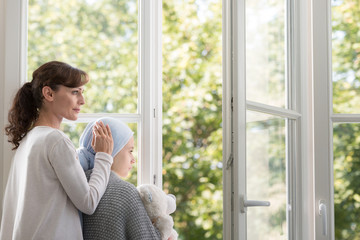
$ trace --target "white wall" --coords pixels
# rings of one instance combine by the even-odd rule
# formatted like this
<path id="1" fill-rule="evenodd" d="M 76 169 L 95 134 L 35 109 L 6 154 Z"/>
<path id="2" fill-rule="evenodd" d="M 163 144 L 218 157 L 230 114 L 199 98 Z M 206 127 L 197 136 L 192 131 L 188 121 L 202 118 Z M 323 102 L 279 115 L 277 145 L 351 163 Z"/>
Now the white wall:
<path id="1" fill-rule="evenodd" d="M 0 0 L 0 131 L 1 135 L 0 140 L 0 201 L 2 206 L 2 200 L 4 191 L 13 154 L 11 150 L 11 145 L 7 142 L 7 138 L 5 135 L 4 128 L 7 122 L 7 114 L 11 105 L 11 101 L 15 93 L 22 83 L 21 69 L 24 58 L 21 54 L 21 40 L 25 40 L 20 37 L 25 29 L 25 27 L 20 22 L 26 19 L 26 15 L 21 13 L 21 4 L 27 1 L 23 0 Z M 2 207 L 0 209 L 0 215 L 2 212 Z"/>
<path id="2" fill-rule="evenodd" d="M 5 19 L 4 12 L 5 14 L 5 2 L 4 0 L 0 0 L 0 128 L 3 129 L 4 125 L 4 91 L 4 81 L 5 55 L 4 53 L 5 49 L 4 43 L 5 37 L 4 31 Z M 4 146 L 4 137 L 3 130 L 1 130 L 0 145 L 0 199 L 2 204 L 3 189 L 4 183 L 4 170 L 3 166 Z M 2 209 L 1 207 L 0 210 L 0 214 L 1 216 Z"/>

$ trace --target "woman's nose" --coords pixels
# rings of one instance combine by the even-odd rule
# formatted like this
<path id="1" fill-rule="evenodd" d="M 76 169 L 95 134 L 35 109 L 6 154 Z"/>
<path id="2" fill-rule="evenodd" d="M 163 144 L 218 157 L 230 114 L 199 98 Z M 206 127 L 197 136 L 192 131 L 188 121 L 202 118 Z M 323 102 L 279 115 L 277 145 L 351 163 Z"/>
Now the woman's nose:
<path id="1" fill-rule="evenodd" d="M 83 94 L 81 93 L 79 100 L 79 104 L 82 105 L 86 104 L 85 103 L 85 99 Z"/>

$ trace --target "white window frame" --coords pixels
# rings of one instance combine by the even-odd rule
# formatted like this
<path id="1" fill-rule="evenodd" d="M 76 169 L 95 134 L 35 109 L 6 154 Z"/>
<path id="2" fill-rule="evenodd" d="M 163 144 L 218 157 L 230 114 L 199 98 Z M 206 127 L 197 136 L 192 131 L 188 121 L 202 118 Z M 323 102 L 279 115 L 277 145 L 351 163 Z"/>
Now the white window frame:
<path id="1" fill-rule="evenodd" d="M 80 114 L 77 122 L 88 122 L 102 116 L 110 116 L 122 119 L 127 122 L 136 122 L 138 126 L 138 155 L 139 159 L 138 176 L 138 184 L 146 184 L 153 183 L 162 188 L 162 56 L 161 45 L 162 23 L 162 0 L 138 0 L 139 6 L 139 84 L 138 113 L 134 114 Z M 11 106 L 13 98 L 16 92 L 26 80 L 27 38 L 27 0 L 0 0 L 0 104 L 0 124 L 2 135 L 0 139 L 0 170 L 1 174 L 0 181 L 0 201 L 2 206 L 2 201 L 12 157 L 14 153 L 11 149 L 3 130 L 7 122 L 7 113 Z M 0 209 L 0 216 L 2 213 L 2 207 Z"/>
<path id="2" fill-rule="evenodd" d="M 314 166 L 315 170 L 315 210 L 319 211 L 319 201 L 324 202 L 327 209 L 326 226 L 323 225 L 323 217 L 316 213 L 316 222 L 315 233 L 316 239 L 326 239 L 335 240 L 334 187 L 334 170 L 333 163 L 334 159 L 333 152 L 333 123 L 360 123 L 360 114 L 333 114 L 332 69 L 332 30 L 331 1 L 323 0 L 313 1 L 313 15 L 318 17 L 313 19 L 313 48 L 314 100 L 314 149 L 320 149 L 323 151 L 315 151 L 315 162 Z M 327 230 L 327 235 L 322 234 L 324 230 Z"/>
<path id="3" fill-rule="evenodd" d="M 224 169 L 223 173 L 224 189 L 224 225 L 223 229 L 224 239 L 246 239 L 245 233 L 238 231 L 240 225 L 245 223 L 244 215 L 240 214 L 239 192 L 244 191 L 244 182 L 245 170 L 239 167 L 240 163 L 246 156 L 245 152 L 246 134 L 243 127 L 246 123 L 245 109 L 249 109 L 266 112 L 297 120 L 296 128 L 292 133 L 297 135 L 295 142 L 289 142 L 289 147 L 294 147 L 297 160 L 293 169 L 295 176 L 295 183 L 288 182 L 292 186 L 296 186 L 295 191 L 291 190 L 291 194 L 296 203 L 296 214 L 294 219 L 288 219 L 292 229 L 291 239 L 318 239 L 315 235 L 315 223 L 318 212 L 315 205 L 314 182 L 315 184 L 314 173 L 313 116 L 313 65 L 312 18 L 313 14 L 312 9 L 312 0 L 293 1 L 292 11 L 294 24 L 291 32 L 293 39 L 292 45 L 293 49 L 292 67 L 289 73 L 295 81 L 293 86 L 289 85 L 290 90 L 295 98 L 288 104 L 295 104 L 294 112 L 265 106 L 261 104 L 246 101 L 245 94 L 245 58 L 244 54 L 245 50 L 245 17 L 245 0 L 223 0 L 223 77 L 224 81 L 223 88 L 223 163 Z M 235 140 L 230 126 L 234 126 L 240 137 Z M 228 169 L 226 167 L 232 158 L 232 154 L 239 156 L 233 160 L 233 167 Z M 240 96 L 233 96 L 231 91 L 236 87 Z M 237 79 L 233 87 L 230 80 L 232 78 Z M 231 108 L 238 109 L 232 117 Z M 239 106 L 234 106 L 231 101 L 232 96 L 234 102 Z M 232 17 L 235 22 L 232 26 Z M 233 141 L 235 146 L 230 147 Z M 322 8 L 317 8 L 320 12 Z M 239 174 L 234 174 L 235 170 Z"/>
<path id="4" fill-rule="evenodd" d="M 138 184 L 153 183 L 162 188 L 162 44 L 161 40 L 162 32 L 162 0 L 156 0 L 152 1 L 146 0 L 140 0 L 139 8 L 140 20 L 140 36 L 139 40 L 140 50 L 140 64 L 139 73 L 141 86 L 139 106 L 141 118 L 141 143 L 139 147 L 141 150 L 140 156 L 141 162 L 140 171 L 138 175 Z"/>
<path id="5" fill-rule="evenodd" d="M 331 40 L 331 1 L 323 0 L 312 1 L 313 20 L 312 25 L 313 29 L 312 33 L 313 55 L 313 78 L 314 126 L 314 195 L 315 227 L 314 232 L 315 238 L 321 240 L 330 239 L 334 239 L 334 220 L 333 181 L 332 124 L 331 120 L 332 110 L 332 97 Z M 319 207 L 320 203 L 324 203 L 327 210 L 327 216 L 321 216 L 319 212 Z M 325 226 L 323 224 L 322 217 L 326 217 Z M 323 230 L 327 230 L 324 235 Z"/>

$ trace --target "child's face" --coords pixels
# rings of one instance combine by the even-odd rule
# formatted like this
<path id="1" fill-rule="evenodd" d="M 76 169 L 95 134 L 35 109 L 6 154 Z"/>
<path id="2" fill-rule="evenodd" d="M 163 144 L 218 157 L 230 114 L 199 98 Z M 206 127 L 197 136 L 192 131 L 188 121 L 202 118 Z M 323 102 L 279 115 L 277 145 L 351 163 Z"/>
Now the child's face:
<path id="1" fill-rule="evenodd" d="M 119 175 L 119 176 L 124 178 L 127 177 L 132 168 L 132 166 L 135 162 L 135 159 L 133 155 L 134 145 L 134 137 L 131 137 L 127 144 L 123 147 L 123 148 L 114 158 L 113 163 L 111 169 Z"/>

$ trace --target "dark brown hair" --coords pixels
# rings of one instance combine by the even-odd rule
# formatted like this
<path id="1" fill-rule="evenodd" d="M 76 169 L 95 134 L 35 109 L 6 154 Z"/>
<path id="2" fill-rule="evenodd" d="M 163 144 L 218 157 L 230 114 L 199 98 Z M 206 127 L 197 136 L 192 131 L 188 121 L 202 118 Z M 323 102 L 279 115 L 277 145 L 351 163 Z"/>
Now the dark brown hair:
<path id="1" fill-rule="evenodd" d="M 43 101 L 42 88 L 48 86 L 56 92 L 60 84 L 61 85 L 72 88 L 78 87 L 86 84 L 89 80 L 87 73 L 79 69 L 73 67 L 65 63 L 57 61 L 51 61 L 40 66 L 38 69 L 33 72 L 32 81 L 26 83 L 19 89 L 14 98 L 12 106 L 8 114 L 8 118 L 9 124 L 5 127 L 6 134 L 9 138 L 8 141 L 14 145 L 13 150 L 18 148 L 21 140 L 25 137 L 28 132 L 32 128 L 34 123 L 39 118 L 39 110 L 42 106 Z"/>

